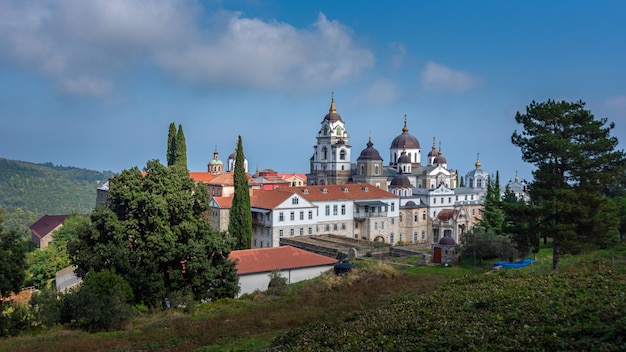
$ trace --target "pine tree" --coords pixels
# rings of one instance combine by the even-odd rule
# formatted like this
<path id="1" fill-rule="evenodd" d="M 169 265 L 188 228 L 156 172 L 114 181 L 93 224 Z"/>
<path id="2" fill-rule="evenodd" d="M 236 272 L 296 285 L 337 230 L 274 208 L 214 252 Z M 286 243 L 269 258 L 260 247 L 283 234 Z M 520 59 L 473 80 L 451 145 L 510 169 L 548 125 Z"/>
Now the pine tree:
<path id="1" fill-rule="evenodd" d="M 230 235 L 237 240 L 236 249 L 247 249 L 251 248 L 252 226 L 252 219 L 248 181 L 245 171 L 244 162 L 245 158 L 244 156 L 241 136 L 238 136 L 238 141 L 236 151 L 236 156 L 234 170 L 234 195 L 230 213 L 229 230 Z"/>
<path id="2" fill-rule="evenodd" d="M 169 126 L 168 136 L 168 140 L 166 156 L 167 166 L 171 166 L 174 165 L 176 157 L 176 128 L 174 122 L 171 122 Z"/>
<path id="3" fill-rule="evenodd" d="M 12 292 L 18 293 L 23 286 L 24 278 L 25 280 L 26 258 L 25 247 L 20 233 L 17 228 L 6 231 L 4 227 L 3 216 L 4 211 L 0 206 L 0 298 L 7 296 Z"/>
<path id="4" fill-rule="evenodd" d="M 186 143 L 184 134 L 182 129 L 182 125 L 179 124 L 178 129 L 175 140 L 175 156 L 174 165 L 178 165 L 188 171 L 187 161 L 186 148 Z"/>
<path id="5" fill-rule="evenodd" d="M 492 181 L 490 176 L 487 182 L 487 193 L 485 198 L 483 216 L 479 224 L 487 230 L 491 230 L 495 235 L 503 235 L 504 213 L 502 209 L 502 203 L 500 199 L 499 184 L 498 176 L 496 176 L 496 181 Z"/>
<path id="6" fill-rule="evenodd" d="M 523 125 L 523 131 L 519 134 L 516 130 L 511 138 L 513 144 L 520 147 L 524 161 L 534 164 L 536 168 L 530 194 L 533 202 L 539 209 L 536 227 L 552 238 L 553 248 L 553 269 L 557 271 L 561 252 L 580 250 L 581 246 L 605 247 L 616 239 L 619 225 L 616 210 L 603 195 L 603 188 L 614 183 L 624 174 L 626 158 L 622 150 L 616 150 L 618 139 L 609 135 L 614 126 L 613 122 L 606 126 L 607 118 L 596 120 L 589 110 L 584 110 L 585 103 L 581 101 L 573 103 L 549 100 L 543 103 L 532 102 L 526 109 L 524 115 L 518 112 L 515 117 L 517 123 Z"/>

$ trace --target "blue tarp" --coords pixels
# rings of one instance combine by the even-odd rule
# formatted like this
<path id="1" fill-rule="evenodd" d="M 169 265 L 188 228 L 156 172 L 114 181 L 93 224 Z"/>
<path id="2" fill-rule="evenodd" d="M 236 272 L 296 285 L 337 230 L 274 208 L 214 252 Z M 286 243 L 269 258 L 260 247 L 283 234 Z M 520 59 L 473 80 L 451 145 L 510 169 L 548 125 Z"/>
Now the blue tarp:
<path id="1" fill-rule="evenodd" d="M 532 259 L 525 259 L 515 262 L 496 262 L 492 265 L 495 266 L 493 267 L 500 266 L 503 268 L 521 268 L 526 266 L 534 262 L 534 260 Z"/>

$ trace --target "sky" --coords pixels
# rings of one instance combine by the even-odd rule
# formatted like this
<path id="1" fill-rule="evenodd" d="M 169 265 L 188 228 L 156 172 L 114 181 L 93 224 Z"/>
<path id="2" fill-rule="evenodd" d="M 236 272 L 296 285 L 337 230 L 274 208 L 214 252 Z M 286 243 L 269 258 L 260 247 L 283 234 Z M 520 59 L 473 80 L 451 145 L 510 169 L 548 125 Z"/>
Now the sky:
<path id="1" fill-rule="evenodd" d="M 387 165 L 391 140 L 402 132 L 405 115 L 410 132 L 421 142 L 423 165 L 434 142 L 461 177 L 473 169 L 478 157 L 483 169 L 507 181 L 516 177 L 531 181 L 534 166 L 521 160 L 521 151 L 511 143 L 512 132 L 521 130 L 514 117 L 533 101 L 583 101 L 596 118 L 606 118 L 617 125 L 610 133 L 620 140 L 619 149 L 625 149 L 626 130 L 626 1 L 338 1 L 334 0 L 300 1 L 225 0 L 217 1 L 165 0 L 21 1 L 0 1 L 0 158 L 116 172 L 135 167 L 143 168 L 150 159 L 165 161 L 169 123 L 182 126 L 186 140 L 189 171 L 205 171 L 216 147 L 225 163 L 240 134 L 251 172 L 267 168 L 286 173 L 307 173 L 321 121 L 328 111 L 332 95 L 350 137 L 353 163 L 370 138 Z"/>

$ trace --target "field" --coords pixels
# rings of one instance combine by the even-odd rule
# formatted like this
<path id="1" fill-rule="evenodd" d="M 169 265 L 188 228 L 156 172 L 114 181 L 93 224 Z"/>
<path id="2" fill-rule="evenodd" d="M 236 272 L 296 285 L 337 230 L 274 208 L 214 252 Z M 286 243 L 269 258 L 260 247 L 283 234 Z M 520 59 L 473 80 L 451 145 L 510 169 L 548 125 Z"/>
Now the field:
<path id="1" fill-rule="evenodd" d="M 448 350 L 452 349 L 473 350 L 573 350 L 623 350 L 626 346 L 626 296 L 625 249 L 621 247 L 615 250 L 565 259 L 561 273 L 552 273 L 542 261 L 549 262 L 549 249 L 540 252 L 536 266 L 518 270 L 503 270 L 489 274 L 491 266 L 474 267 L 465 262 L 461 266 L 446 267 L 391 265 L 370 261 L 359 261 L 357 269 L 348 275 L 339 277 L 329 273 L 317 279 L 292 285 L 276 292 L 256 293 L 237 300 L 223 300 L 184 309 L 144 313 L 121 331 L 91 334 L 58 328 L 43 333 L 0 340 L 0 351 L 158 351 L 329 350 Z"/>

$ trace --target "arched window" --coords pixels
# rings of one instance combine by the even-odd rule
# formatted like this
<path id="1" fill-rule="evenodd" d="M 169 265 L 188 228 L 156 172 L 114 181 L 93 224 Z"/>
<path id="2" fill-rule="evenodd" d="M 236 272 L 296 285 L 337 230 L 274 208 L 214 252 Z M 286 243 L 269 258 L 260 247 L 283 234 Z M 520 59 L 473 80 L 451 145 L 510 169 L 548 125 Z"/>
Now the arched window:
<path id="1" fill-rule="evenodd" d="M 341 136 L 341 127 L 339 126 L 337 126 L 336 131 L 337 136 Z"/>
<path id="2" fill-rule="evenodd" d="M 327 158 L 327 149 L 328 148 L 324 147 L 322 149 L 322 160 L 326 160 Z"/>
<path id="3" fill-rule="evenodd" d="M 340 160 L 345 160 L 346 154 L 345 148 L 344 150 L 343 148 L 340 152 Z"/>
<path id="4" fill-rule="evenodd" d="M 360 169 L 360 175 L 364 175 L 364 170 L 365 168 L 363 164 L 361 164 Z"/>
<path id="5" fill-rule="evenodd" d="M 379 165 L 375 165 L 375 175 L 378 175 L 379 173 Z"/>

